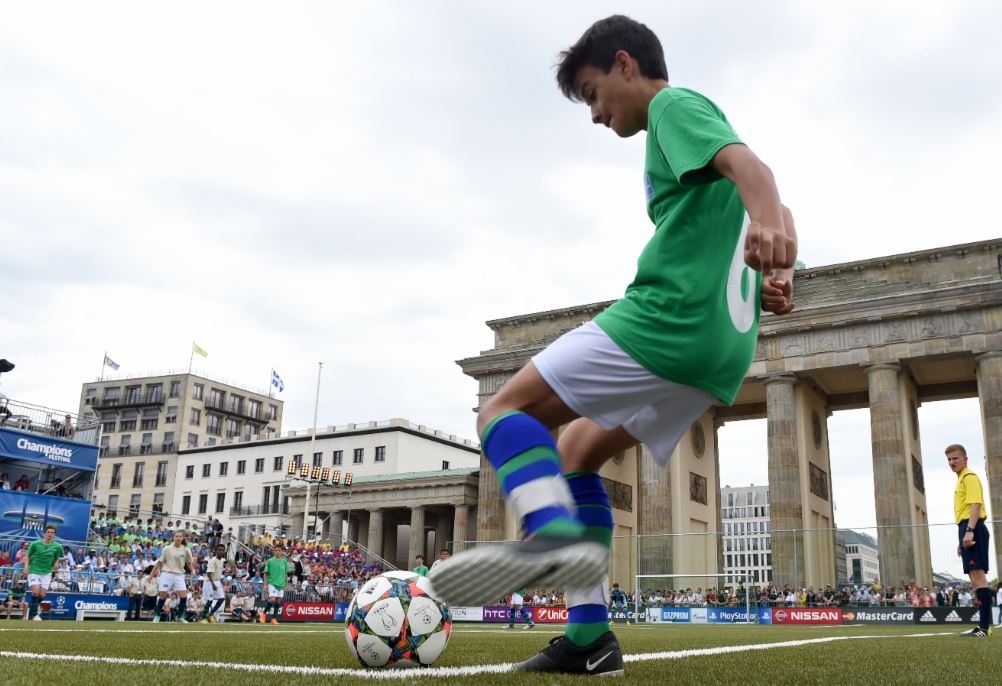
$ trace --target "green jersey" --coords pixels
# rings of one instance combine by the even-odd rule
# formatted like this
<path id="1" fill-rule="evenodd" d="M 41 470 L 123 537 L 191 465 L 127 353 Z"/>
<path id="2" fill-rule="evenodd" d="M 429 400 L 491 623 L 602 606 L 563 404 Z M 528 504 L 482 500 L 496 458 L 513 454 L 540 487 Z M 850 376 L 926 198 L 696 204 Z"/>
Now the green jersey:
<path id="1" fill-rule="evenodd" d="M 266 563 L 264 569 L 264 573 L 267 577 L 267 584 L 279 590 L 285 589 L 289 568 L 288 558 L 282 558 L 272 557 Z"/>
<path id="2" fill-rule="evenodd" d="M 665 88 L 650 102 L 644 178 L 648 213 L 655 226 L 654 234 L 639 257 L 637 274 L 622 298 L 596 317 L 595 322 L 627 353 L 652 373 L 674 382 L 703 389 L 728 404 L 732 403 L 754 356 L 759 318 L 760 274 L 745 266 L 743 253 L 745 210 L 736 187 L 711 167 L 712 158 L 725 146 L 741 142 L 718 107 L 702 95 L 684 88 Z"/>
<path id="3" fill-rule="evenodd" d="M 62 545 L 54 541 L 47 545 L 43 540 L 39 539 L 32 542 L 28 548 L 29 564 L 28 573 L 32 574 L 43 575 L 53 573 L 56 560 L 64 557 L 64 551 Z"/>
<path id="4" fill-rule="evenodd" d="M 412 571 L 417 574 L 421 576 L 427 576 L 429 571 L 428 567 L 424 565 L 420 565 L 415 567 Z"/>

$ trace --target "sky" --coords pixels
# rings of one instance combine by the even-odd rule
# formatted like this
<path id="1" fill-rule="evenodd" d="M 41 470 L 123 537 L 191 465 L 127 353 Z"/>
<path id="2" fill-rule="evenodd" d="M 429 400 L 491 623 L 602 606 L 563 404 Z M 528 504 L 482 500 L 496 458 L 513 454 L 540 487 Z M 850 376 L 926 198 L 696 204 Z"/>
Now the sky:
<path id="1" fill-rule="evenodd" d="M 597 19 L 619 11 L 645 22 L 662 38 L 672 84 L 698 89 L 720 105 L 744 141 L 773 169 L 783 200 L 796 212 L 802 262 L 817 266 L 997 237 L 995 160 L 1002 156 L 1001 6 L 985 2 L 845 2 L 836 6 L 796 2 L 403 2 L 14 2 L 0 1 L 0 217 L 1 355 L 18 364 L 0 386 L 11 398 L 75 410 L 82 384 L 99 376 L 105 350 L 125 375 L 187 369 L 193 341 L 210 354 L 194 360 L 194 371 L 264 391 L 274 367 L 286 384 L 284 430 L 311 426 L 319 361 L 324 363 L 319 402 L 320 426 L 399 417 L 473 439 L 477 385 L 455 363 L 494 346 L 487 320 L 617 298 L 621 295 L 651 230 L 642 196 L 643 135 L 624 140 L 591 123 L 586 107 L 563 99 L 553 81 L 556 56 Z M 853 410 L 830 419 L 836 518 L 839 525 L 873 525 L 868 414 Z M 920 410 L 931 521 L 949 521 L 950 474 L 943 471 L 942 446 L 959 440 L 971 447 L 972 467 L 984 470 L 977 401 L 930 403 Z M 730 423 L 721 432 L 724 483 L 765 482 L 765 423 Z"/>

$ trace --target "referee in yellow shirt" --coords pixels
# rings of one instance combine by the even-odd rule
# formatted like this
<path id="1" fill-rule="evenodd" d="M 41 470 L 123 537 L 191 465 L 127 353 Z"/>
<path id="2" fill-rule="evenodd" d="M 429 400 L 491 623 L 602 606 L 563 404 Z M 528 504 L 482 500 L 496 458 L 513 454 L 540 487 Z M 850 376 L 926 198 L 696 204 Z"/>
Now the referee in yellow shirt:
<path id="1" fill-rule="evenodd" d="M 992 593 L 986 580 L 989 569 L 989 533 L 985 522 L 987 515 L 984 505 L 984 497 L 980 479 L 967 465 L 968 459 L 965 448 L 957 443 L 947 447 L 945 451 L 949 466 L 958 477 L 954 495 L 954 508 L 960 542 L 957 549 L 965 572 L 970 578 L 979 609 L 979 626 L 961 635 L 974 638 L 988 638 L 991 634 L 991 618 Z"/>

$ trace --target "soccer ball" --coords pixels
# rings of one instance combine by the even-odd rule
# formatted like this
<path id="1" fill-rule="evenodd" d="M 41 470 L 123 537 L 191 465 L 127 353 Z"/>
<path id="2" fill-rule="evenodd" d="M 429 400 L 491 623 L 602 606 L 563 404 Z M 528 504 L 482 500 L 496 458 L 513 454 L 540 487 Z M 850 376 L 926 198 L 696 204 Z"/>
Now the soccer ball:
<path id="1" fill-rule="evenodd" d="M 379 575 L 366 582 L 353 597 L 347 611 L 345 636 L 350 652 L 366 667 L 380 667 L 403 663 L 429 665 L 436 661 L 445 649 L 451 632 L 452 619 L 448 607 L 432 596 L 430 582 L 424 577 L 407 571 L 391 571 Z"/>

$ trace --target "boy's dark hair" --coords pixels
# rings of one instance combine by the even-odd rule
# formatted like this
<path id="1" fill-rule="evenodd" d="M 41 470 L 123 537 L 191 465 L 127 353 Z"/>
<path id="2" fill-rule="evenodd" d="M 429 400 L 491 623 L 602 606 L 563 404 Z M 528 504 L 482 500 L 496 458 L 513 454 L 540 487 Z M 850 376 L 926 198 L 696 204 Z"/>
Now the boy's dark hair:
<path id="1" fill-rule="evenodd" d="M 623 15 L 614 15 L 598 21 L 588 28 L 574 45 L 560 53 L 560 60 L 557 66 L 557 82 L 562 93 L 570 100 L 581 100 L 581 95 L 576 91 L 575 80 L 578 70 L 585 66 L 594 66 L 607 74 L 612 67 L 616 53 L 622 49 L 637 61 L 642 76 L 647 78 L 669 80 L 662 46 L 656 35 L 645 25 Z"/>
<path id="2" fill-rule="evenodd" d="M 52 524 L 48 524 L 44 529 L 43 532 L 44 534 L 44 531 L 48 531 L 50 529 L 54 531 L 54 532 L 58 531 L 56 526 Z"/>

